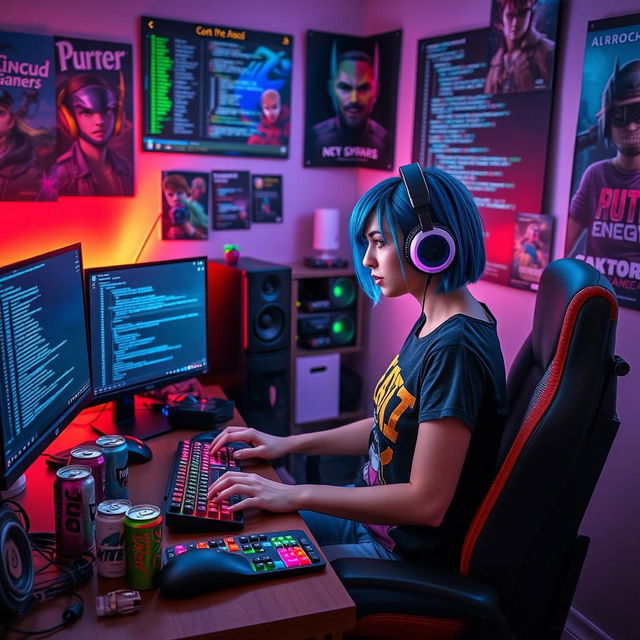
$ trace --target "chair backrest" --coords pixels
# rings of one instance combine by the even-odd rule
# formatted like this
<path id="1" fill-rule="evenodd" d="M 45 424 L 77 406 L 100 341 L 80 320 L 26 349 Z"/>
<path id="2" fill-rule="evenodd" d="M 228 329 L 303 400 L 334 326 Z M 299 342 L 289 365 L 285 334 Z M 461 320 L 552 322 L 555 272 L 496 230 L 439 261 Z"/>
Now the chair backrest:
<path id="1" fill-rule="evenodd" d="M 565 618 L 586 551 L 577 532 L 619 425 L 615 412 L 616 386 L 614 351 L 617 305 L 611 285 L 605 277 L 585 262 L 563 258 L 552 263 L 543 271 L 536 300 L 532 330 L 516 357 L 508 377 L 508 386 L 511 408 L 502 443 L 501 462 L 496 476 L 467 533 L 461 556 L 461 571 L 488 581 L 500 594 L 502 612 L 508 620 L 512 633 L 529 634 L 547 628 L 551 618 L 558 615 L 559 600 Z"/>

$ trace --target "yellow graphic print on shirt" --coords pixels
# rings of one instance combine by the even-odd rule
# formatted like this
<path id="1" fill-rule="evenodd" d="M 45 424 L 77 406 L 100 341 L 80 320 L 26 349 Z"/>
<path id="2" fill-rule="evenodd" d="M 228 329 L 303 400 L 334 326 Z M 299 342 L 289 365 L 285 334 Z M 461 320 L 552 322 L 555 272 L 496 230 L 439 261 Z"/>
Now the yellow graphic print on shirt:
<path id="1" fill-rule="evenodd" d="M 396 428 L 397 422 L 405 411 L 415 406 L 416 398 L 405 388 L 397 355 L 381 378 L 374 392 L 374 402 L 376 410 L 376 424 L 378 428 L 392 443 L 396 442 L 398 435 Z M 369 463 L 365 469 L 365 476 L 368 484 L 384 484 L 384 467 L 390 463 L 393 457 L 393 446 L 388 446 L 380 452 L 380 438 L 374 433 L 374 440 L 375 446 L 370 447 Z M 389 416 L 385 422 L 385 415 Z M 378 476 L 375 480 L 372 475 Z"/>

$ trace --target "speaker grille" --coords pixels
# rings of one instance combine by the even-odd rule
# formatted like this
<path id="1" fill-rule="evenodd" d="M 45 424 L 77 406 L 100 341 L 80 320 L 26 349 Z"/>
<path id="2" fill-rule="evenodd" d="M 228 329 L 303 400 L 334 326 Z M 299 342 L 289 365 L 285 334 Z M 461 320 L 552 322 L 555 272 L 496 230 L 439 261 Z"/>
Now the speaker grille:
<path id="1" fill-rule="evenodd" d="M 279 341 L 283 335 L 287 325 L 287 317 L 284 310 L 279 306 L 271 304 L 260 309 L 254 317 L 253 326 L 252 326 L 255 336 L 264 343 L 270 343 Z"/>

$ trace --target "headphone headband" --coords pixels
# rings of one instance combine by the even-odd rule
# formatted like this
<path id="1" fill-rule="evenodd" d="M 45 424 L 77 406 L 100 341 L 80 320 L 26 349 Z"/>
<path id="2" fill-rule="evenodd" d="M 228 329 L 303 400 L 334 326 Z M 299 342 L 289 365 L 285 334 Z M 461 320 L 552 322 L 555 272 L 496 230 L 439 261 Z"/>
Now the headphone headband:
<path id="1" fill-rule="evenodd" d="M 420 227 L 422 231 L 430 231 L 434 226 L 429 212 L 430 202 L 430 194 L 425 176 L 419 163 L 416 162 L 411 164 L 402 166 L 398 169 L 402 178 L 412 207 L 417 213 L 420 223 Z"/>

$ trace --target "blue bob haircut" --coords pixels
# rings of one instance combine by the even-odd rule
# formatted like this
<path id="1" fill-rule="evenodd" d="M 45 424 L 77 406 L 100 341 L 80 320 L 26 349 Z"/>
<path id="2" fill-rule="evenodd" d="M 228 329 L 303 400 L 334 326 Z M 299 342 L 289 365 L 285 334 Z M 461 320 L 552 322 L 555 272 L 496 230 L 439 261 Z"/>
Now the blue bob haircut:
<path id="1" fill-rule="evenodd" d="M 448 228 L 456 241 L 456 256 L 451 265 L 439 275 L 440 280 L 437 293 L 447 293 L 478 280 L 484 271 L 486 261 L 484 231 L 482 221 L 476 205 L 468 189 L 456 178 L 440 169 L 429 168 L 424 171 L 431 197 L 430 210 L 433 221 Z M 362 263 L 368 244 L 364 234 L 370 215 L 375 213 L 384 239 L 384 222 L 390 232 L 398 254 L 403 274 L 405 267 L 411 268 L 404 255 L 404 240 L 410 231 L 419 224 L 417 214 L 411 206 L 406 189 L 399 177 L 384 180 L 367 191 L 356 204 L 350 218 L 349 232 L 356 275 L 362 289 L 375 303 L 379 302 L 381 291 L 374 283 L 367 268 Z"/>

